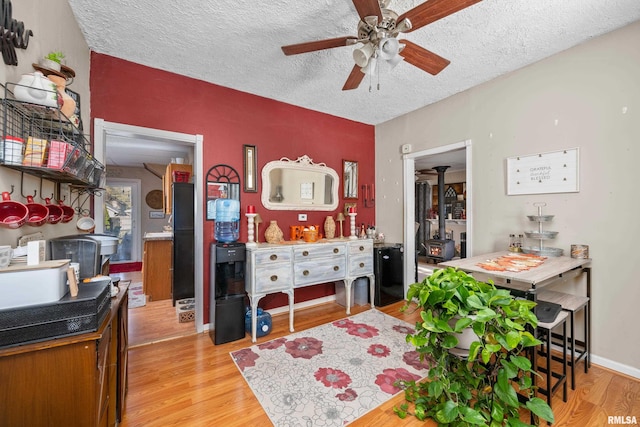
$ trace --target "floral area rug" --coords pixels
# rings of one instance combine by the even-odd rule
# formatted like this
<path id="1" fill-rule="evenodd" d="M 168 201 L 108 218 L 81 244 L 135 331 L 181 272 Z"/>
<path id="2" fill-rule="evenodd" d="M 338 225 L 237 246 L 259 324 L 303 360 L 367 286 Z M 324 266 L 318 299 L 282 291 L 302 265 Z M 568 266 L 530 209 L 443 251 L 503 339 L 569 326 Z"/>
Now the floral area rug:
<path id="1" fill-rule="evenodd" d="M 402 391 L 393 384 L 398 380 L 419 380 L 427 375 L 428 361 L 420 362 L 418 352 L 404 340 L 407 334 L 415 332 L 412 325 L 376 310 L 369 310 L 353 316 L 230 353 L 234 361 L 274 425 L 279 426 L 345 426 Z"/>

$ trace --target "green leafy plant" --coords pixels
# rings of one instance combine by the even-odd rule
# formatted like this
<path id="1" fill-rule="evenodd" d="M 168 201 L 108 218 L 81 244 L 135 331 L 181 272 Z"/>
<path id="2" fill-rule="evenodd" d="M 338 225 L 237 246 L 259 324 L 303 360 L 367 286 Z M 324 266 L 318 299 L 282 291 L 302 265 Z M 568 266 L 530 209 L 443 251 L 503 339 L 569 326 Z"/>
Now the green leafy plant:
<path id="1" fill-rule="evenodd" d="M 408 301 L 401 310 L 405 311 L 413 306 L 421 310 L 421 321 L 416 324 L 416 334 L 408 335 L 406 341 L 414 345 L 423 358 L 432 362 L 425 382 L 404 382 L 399 385 L 405 389 L 405 403 L 393 409 L 400 418 L 412 415 L 421 420 L 432 418 L 441 426 L 530 426 L 521 420 L 521 416 L 531 411 L 535 419 L 541 418 L 553 423 L 554 416 L 546 401 L 535 396 L 532 384 L 532 375 L 536 375 L 525 352 L 540 344 L 531 331 L 537 326 L 537 319 L 532 309 L 536 304 L 532 301 L 514 298 L 508 290 L 497 289 L 492 282 L 481 282 L 461 270 L 448 268 L 437 270 L 423 281 L 411 285 L 408 292 Z M 466 358 L 454 355 L 452 349 L 458 345 L 458 337 L 465 328 L 471 328 L 478 339 L 471 344 Z"/>
<path id="2" fill-rule="evenodd" d="M 64 60 L 65 56 L 61 51 L 53 51 L 51 52 L 45 56 L 45 58 L 58 63 L 59 64 Z"/>

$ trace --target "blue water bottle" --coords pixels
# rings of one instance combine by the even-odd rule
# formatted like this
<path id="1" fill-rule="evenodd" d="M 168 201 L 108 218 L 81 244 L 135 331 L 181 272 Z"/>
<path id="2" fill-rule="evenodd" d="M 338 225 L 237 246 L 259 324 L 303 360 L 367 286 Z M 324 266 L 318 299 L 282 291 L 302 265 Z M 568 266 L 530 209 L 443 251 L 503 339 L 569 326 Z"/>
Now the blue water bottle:
<path id="1" fill-rule="evenodd" d="M 214 217 L 215 221 L 214 230 L 214 236 L 217 241 L 223 243 L 228 243 L 237 241 L 239 237 L 239 226 L 240 210 L 239 201 L 231 199 L 216 199 L 214 206 Z"/>

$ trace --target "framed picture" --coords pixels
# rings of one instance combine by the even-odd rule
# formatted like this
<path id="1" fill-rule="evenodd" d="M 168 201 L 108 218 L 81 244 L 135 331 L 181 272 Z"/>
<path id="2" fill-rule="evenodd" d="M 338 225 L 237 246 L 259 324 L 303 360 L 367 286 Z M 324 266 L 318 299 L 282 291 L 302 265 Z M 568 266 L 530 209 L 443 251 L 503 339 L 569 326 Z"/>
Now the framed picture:
<path id="1" fill-rule="evenodd" d="M 163 211 L 150 211 L 149 214 L 149 218 L 152 219 L 164 219 L 165 217 L 165 215 Z"/>
<path id="2" fill-rule="evenodd" d="M 257 154 L 256 147 L 252 145 L 243 145 L 244 153 L 244 192 L 257 192 Z"/>

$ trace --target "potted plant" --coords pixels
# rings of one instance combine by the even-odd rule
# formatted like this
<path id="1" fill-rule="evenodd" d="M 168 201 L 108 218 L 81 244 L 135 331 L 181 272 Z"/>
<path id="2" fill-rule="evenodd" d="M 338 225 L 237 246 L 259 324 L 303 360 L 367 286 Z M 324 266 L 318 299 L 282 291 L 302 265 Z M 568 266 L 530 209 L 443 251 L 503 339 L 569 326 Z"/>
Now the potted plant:
<path id="1" fill-rule="evenodd" d="M 425 382 L 405 382 L 399 385 L 404 388 L 406 402 L 393 410 L 402 418 L 412 415 L 421 420 L 432 418 L 441 426 L 529 426 L 519 418 L 528 410 L 537 418 L 553 422 L 553 413 L 545 400 L 535 397 L 532 385 L 532 375 L 536 375 L 525 352 L 540 344 L 531 332 L 537 326 L 537 318 L 531 309 L 536 305 L 533 301 L 514 298 L 508 290 L 498 289 L 491 283 L 480 282 L 463 271 L 450 268 L 437 270 L 423 281 L 410 285 L 404 311 L 415 305 L 421 310 L 421 322 L 417 323 L 415 333 L 407 336 L 407 341 L 413 344 L 423 357 L 432 364 Z M 475 337 L 468 350 L 456 349 L 461 331 L 471 328 Z"/>
<path id="2" fill-rule="evenodd" d="M 61 70 L 61 65 L 64 60 L 65 56 L 61 51 L 52 51 L 40 60 L 40 65 L 45 68 L 52 70 L 59 71 Z"/>

